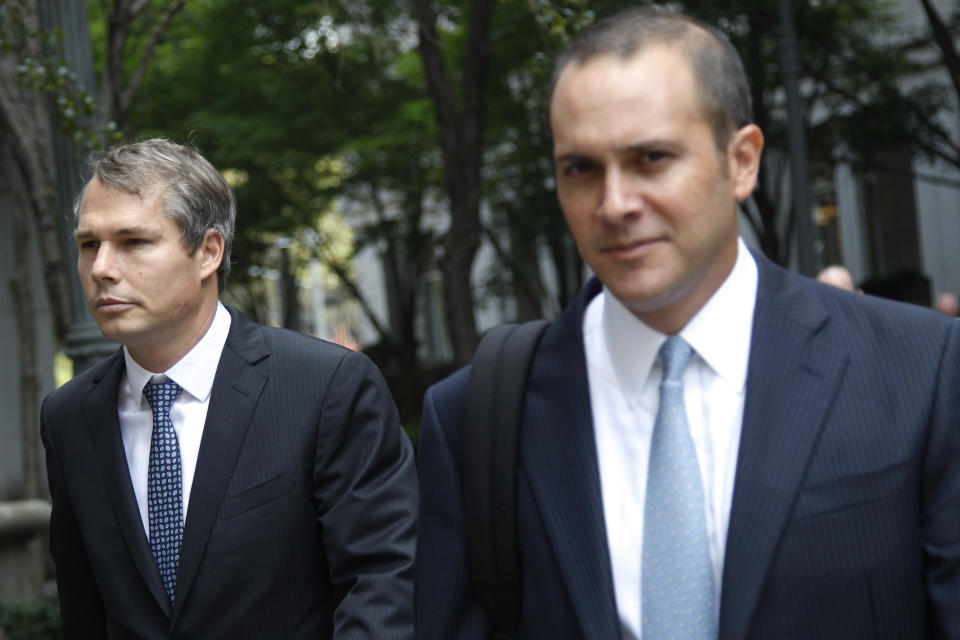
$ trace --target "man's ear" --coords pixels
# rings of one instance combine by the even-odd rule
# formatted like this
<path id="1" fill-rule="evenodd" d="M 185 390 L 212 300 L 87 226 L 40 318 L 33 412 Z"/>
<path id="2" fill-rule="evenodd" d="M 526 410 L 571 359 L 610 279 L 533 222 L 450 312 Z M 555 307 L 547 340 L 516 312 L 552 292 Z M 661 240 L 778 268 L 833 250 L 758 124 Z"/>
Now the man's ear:
<path id="1" fill-rule="evenodd" d="M 757 125 L 751 124 L 743 127 L 734 133 L 728 145 L 728 165 L 730 169 L 730 178 L 737 200 L 742 201 L 749 197 L 753 192 L 756 185 L 764 141 L 763 133 Z"/>
<path id="2" fill-rule="evenodd" d="M 198 250 L 199 254 L 201 273 L 200 271 L 201 279 L 205 279 L 216 272 L 222 262 L 224 255 L 225 242 L 221 233 L 215 229 L 208 229 Z"/>

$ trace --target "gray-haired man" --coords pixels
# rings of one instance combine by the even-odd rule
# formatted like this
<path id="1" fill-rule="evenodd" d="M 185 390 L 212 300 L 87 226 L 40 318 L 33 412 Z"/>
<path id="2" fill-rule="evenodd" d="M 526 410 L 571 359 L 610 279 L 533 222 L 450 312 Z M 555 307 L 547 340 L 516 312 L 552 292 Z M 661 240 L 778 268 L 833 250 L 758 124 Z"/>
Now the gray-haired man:
<path id="1" fill-rule="evenodd" d="M 43 405 L 42 426 L 53 505 L 51 535 L 65 638 L 409 638 L 412 632 L 411 588 L 417 490 L 410 444 L 402 432 L 393 402 L 378 371 L 365 356 L 297 333 L 260 326 L 217 300 L 227 274 L 236 210 L 233 193 L 218 172 L 196 151 L 160 138 L 115 148 L 96 160 L 76 207 L 78 270 L 90 310 L 104 334 L 124 347 L 50 395 Z"/>

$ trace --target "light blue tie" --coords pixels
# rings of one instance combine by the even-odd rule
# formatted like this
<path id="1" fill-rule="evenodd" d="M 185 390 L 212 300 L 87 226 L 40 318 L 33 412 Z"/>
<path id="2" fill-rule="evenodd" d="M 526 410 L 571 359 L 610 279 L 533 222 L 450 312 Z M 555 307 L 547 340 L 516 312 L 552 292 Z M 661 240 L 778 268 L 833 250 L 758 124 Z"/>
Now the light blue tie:
<path id="1" fill-rule="evenodd" d="M 173 604 L 183 528 L 181 456 L 176 433 L 169 414 L 172 405 L 181 393 L 181 387 L 171 380 L 166 381 L 147 384 L 144 389 L 144 394 L 151 406 L 153 414 L 153 428 L 150 451 L 148 474 L 148 508 L 151 549 L 169 598 Z"/>
<path id="2" fill-rule="evenodd" d="M 645 640 L 690 639 L 704 640 L 717 638 L 714 604 L 713 578 L 707 538 L 703 487 L 695 449 L 690 433 L 683 398 L 683 373 L 693 354 L 692 348 L 679 336 L 671 336 L 659 350 L 664 370 L 660 391 L 660 401 L 651 444 L 645 506 L 642 569 L 642 635 Z"/>

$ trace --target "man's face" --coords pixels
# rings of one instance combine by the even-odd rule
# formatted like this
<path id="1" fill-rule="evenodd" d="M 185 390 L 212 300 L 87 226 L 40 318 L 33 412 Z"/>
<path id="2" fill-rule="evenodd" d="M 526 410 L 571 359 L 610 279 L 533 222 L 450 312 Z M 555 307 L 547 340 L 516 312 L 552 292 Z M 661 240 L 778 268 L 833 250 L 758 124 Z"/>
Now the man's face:
<path id="1" fill-rule="evenodd" d="M 161 366 L 170 358 L 178 359 L 201 338 L 210 321 L 211 289 L 214 309 L 216 298 L 216 270 L 220 258 L 204 243 L 199 250 L 191 254 L 183 244 L 181 231 L 174 221 L 162 214 L 160 199 L 155 195 L 144 198 L 105 186 L 95 178 L 85 193 L 75 235 L 79 247 L 78 272 L 92 314 L 105 336 L 127 346 L 142 365 L 149 367 L 138 355 Z"/>
<path id="2" fill-rule="evenodd" d="M 763 136 L 754 125 L 734 133 L 725 151 L 717 150 L 713 130 L 698 99 L 692 70 L 686 56 L 668 46 L 651 46 L 629 59 L 603 55 L 567 66 L 560 75 L 551 104 L 558 197 L 566 219 L 582 255 L 606 287 L 640 319 L 664 333 L 678 332 L 721 285 L 736 261 L 738 229 L 736 203 L 753 190 Z"/>

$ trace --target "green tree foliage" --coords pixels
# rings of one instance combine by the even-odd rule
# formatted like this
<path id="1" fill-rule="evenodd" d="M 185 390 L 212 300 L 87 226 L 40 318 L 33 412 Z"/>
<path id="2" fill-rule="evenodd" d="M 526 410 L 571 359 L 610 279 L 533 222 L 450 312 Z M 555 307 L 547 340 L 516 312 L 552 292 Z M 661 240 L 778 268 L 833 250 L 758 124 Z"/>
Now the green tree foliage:
<path id="1" fill-rule="evenodd" d="M 45 600 L 27 604 L 0 600 L 0 631 L 5 633 L 5 637 L 11 640 L 54 640 L 61 637 L 59 604 L 54 600 Z"/>
<path id="2" fill-rule="evenodd" d="M 379 317 L 367 306 L 389 352 L 409 365 L 416 362 L 413 319 L 424 272 L 441 264 L 451 248 L 447 222 L 455 199 L 450 183 L 450 163 L 435 97 L 425 75 L 414 3 L 385 0 L 346 2 L 291 0 L 195 0 L 171 21 L 129 114 L 135 136 L 161 134 L 194 140 L 219 167 L 232 170 L 240 203 L 242 237 L 238 239 L 236 285 L 252 284 L 246 267 L 265 261 L 277 237 L 296 237 L 344 205 L 362 222 L 353 249 L 374 246 L 384 255 L 391 300 L 389 317 Z M 487 236 L 504 266 L 487 275 L 488 291 L 516 295 L 518 316 L 550 315 L 562 307 L 580 284 L 581 263 L 566 231 L 554 196 L 550 139 L 545 106 L 554 56 L 578 30 L 633 3 L 608 0 L 502 0 L 492 5 L 488 39 L 472 40 L 471 19 L 480 4 L 448 1 L 418 4 L 433 10 L 435 34 L 457 109 L 464 110 L 470 76 L 464 70 L 473 47 L 490 46 L 483 85 L 482 186 L 483 201 L 491 214 L 462 233 Z M 939 158 L 956 152 L 936 116 L 948 105 L 949 91 L 935 80 L 925 79 L 885 0 L 794 0 L 794 19 L 800 43 L 813 178 L 829 181 L 836 161 L 857 162 L 892 149 Z M 691 1 L 670 3 L 723 28 L 741 53 L 753 85 L 756 119 L 766 133 L 767 145 L 760 188 L 747 205 L 747 218 L 771 259 L 787 262 L 793 219 L 783 190 L 787 151 L 777 3 L 766 0 Z M 347 291 L 361 295 L 349 266 L 350 252 L 328 255 L 311 248 L 342 281 Z M 131 51 L 144 50 L 133 30 Z M 906 75 L 920 79 L 905 84 L 899 81 Z M 559 284 L 546 293 L 548 280 Z"/>
<path id="3" fill-rule="evenodd" d="M 189 6 L 158 51 L 156 68 L 144 87 L 144 98 L 132 111 L 140 135 L 164 134 L 180 139 L 190 137 L 218 166 L 234 170 L 241 215 L 237 255 L 243 267 L 261 261 L 271 236 L 294 236 L 330 212 L 334 196 L 345 195 L 372 205 L 388 190 L 395 190 L 403 200 L 418 203 L 426 178 L 418 176 L 417 147 L 431 128 L 405 122 L 417 115 L 417 95 L 403 77 L 402 34 L 390 34 L 386 7 L 380 15 L 365 14 L 345 27 L 346 16 L 318 3 L 294 2 L 213 1 Z M 401 224 L 385 224 L 360 235 L 361 244 L 395 236 Z M 330 266 L 349 281 L 348 256 L 325 256 Z M 389 329 L 382 319 L 372 318 L 389 335 Z M 241 267 L 236 274 L 241 284 L 246 274 Z"/>

